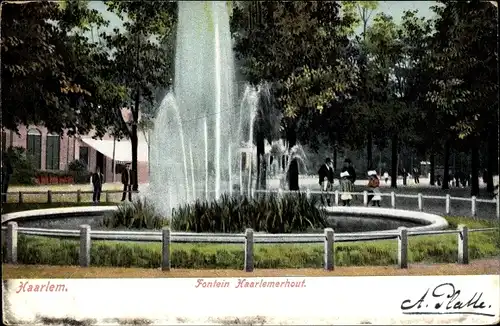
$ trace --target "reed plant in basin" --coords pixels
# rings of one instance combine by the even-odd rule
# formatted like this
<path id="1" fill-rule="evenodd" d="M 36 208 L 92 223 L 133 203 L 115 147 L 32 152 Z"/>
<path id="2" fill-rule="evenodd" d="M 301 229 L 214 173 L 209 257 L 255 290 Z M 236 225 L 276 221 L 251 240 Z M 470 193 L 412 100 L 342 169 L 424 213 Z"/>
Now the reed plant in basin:
<path id="1" fill-rule="evenodd" d="M 282 233 L 304 232 L 308 230 L 324 228 L 326 224 L 324 212 L 317 208 L 317 199 L 308 199 L 305 194 L 287 195 L 266 194 L 257 196 L 253 199 L 243 196 L 233 196 L 223 195 L 220 199 L 209 202 L 199 200 L 192 204 L 187 204 L 173 210 L 171 223 L 173 230 L 187 232 L 211 232 L 234 233 L 242 232 L 247 228 L 251 228 L 257 232 Z"/>
<path id="2" fill-rule="evenodd" d="M 102 225 L 108 228 L 118 229 L 122 228 L 127 229 L 160 229 L 163 227 L 168 225 L 168 219 L 161 215 L 159 212 L 151 202 L 143 198 L 139 198 L 131 203 L 125 202 L 118 206 L 118 210 L 105 217 Z"/>

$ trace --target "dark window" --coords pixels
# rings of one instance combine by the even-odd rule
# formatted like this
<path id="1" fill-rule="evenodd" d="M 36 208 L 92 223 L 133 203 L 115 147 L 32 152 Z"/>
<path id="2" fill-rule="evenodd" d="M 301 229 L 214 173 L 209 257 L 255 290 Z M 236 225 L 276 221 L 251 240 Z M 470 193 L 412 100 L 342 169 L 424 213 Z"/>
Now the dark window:
<path id="1" fill-rule="evenodd" d="M 86 146 L 80 146 L 79 153 L 79 160 L 84 164 L 87 166 L 88 166 L 89 162 L 89 148 Z"/>
<path id="2" fill-rule="evenodd" d="M 27 153 L 33 161 L 35 168 L 40 169 L 41 169 L 41 133 L 39 130 L 35 129 L 30 129 L 27 133 Z"/>
<path id="3" fill-rule="evenodd" d="M 60 139 L 59 135 L 55 134 L 49 134 L 47 135 L 46 144 L 46 169 L 49 170 L 59 170 L 60 156 Z"/>

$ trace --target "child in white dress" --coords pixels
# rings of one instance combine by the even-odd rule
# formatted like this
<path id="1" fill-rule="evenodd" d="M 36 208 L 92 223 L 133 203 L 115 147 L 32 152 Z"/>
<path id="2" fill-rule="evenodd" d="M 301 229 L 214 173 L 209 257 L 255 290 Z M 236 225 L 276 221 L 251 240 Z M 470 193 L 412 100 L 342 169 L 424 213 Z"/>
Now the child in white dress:
<path id="1" fill-rule="evenodd" d="M 341 196 L 340 200 L 341 199 L 343 206 L 350 206 L 350 205 L 352 198 L 352 193 L 354 189 L 353 185 L 350 179 L 348 179 L 349 175 L 350 174 L 346 171 L 340 174 L 341 179 L 340 184 Z"/>

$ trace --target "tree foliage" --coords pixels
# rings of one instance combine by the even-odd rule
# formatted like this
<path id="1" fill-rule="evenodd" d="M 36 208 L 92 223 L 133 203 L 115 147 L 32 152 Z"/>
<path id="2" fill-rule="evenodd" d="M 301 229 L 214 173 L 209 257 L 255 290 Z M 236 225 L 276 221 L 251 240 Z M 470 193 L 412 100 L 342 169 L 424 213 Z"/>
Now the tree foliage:
<path id="1" fill-rule="evenodd" d="M 85 1 L 69 0 L 60 5 L 55 2 L 8 3 L 2 6 L 2 127 L 14 130 L 21 124 L 27 125 L 31 124 L 44 125 L 51 131 L 62 133 L 66 130 L 69 134 L 86 133 L 93 129 L 100 135 L 105 134 L 109 120 L 105 111 L 97 108 L 110 107 L 120 102 L 124 94 L 124 90 L 110 82 L 107 75 L 109 71 L 107 51 L 98 45 L 90 42 L 83 34 L 90 24 L 104 25 L 106 23 L 98 12 L 88 9 Z"/>

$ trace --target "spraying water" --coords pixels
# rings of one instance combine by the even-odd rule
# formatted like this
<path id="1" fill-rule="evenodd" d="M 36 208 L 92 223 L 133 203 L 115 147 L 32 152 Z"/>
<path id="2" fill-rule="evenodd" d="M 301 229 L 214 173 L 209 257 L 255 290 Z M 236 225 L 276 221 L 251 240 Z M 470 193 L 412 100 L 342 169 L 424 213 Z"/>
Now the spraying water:
<path id="1" fill-rule="evenodd" d="M 235 107 L 236 85 L 234 71 L 234 61 L 226 2 L 191 2 L 179 1 L 178 6 L 178 17 L 174 88 L 161 103 L 155 122 L 151 144 L 150 183 L 147 196 L 168 216 L 173 208 L 197 199 L 203 194 L 205 199 L 219 198 L 222 193 L 227 192 L 232 188 L 232 171 L 237 171 L 240 157 L 237 151 L 242 141 L 250 139 L 242 131 L 244 125 L 248 125 L 250 112 L 255 110 L 248 105 L 257 105 L 255 100 Z M 225 150 L 228 150 L 228 159 L 223 159 Z"/>

